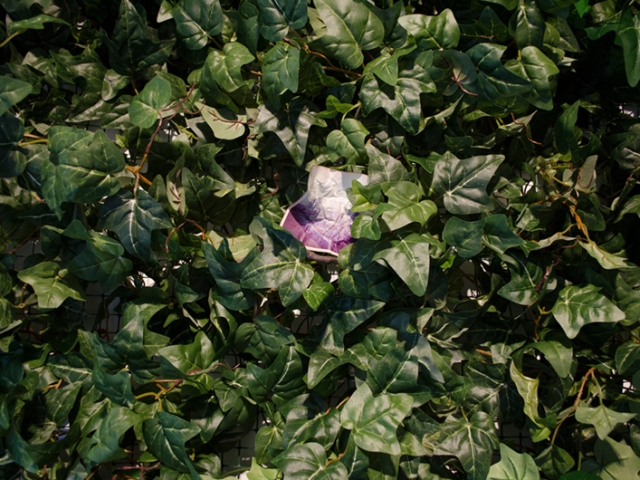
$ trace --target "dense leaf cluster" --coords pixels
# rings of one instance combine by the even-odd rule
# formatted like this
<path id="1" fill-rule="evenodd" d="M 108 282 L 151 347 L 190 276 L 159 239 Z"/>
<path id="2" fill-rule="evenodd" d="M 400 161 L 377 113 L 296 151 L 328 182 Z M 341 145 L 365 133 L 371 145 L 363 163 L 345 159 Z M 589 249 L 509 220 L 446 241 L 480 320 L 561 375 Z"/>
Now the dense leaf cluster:
<path id="1" fill-rule="evenodd" d="M 403 0 L 3 0 L 0 39 L 0 399 L 0 478 L 97 479 L 106 472 L 121 478 L 212 479 L 239 474 L 221 466 L 221 454 L 248 434 L 261 418 L 249 479 L 421 479 L 618 480 L 639 478 L 640 464 L 640 267 L 640 186 L 640 122 L 632 114 L 640 99 L 640 12 L 633 2 L 621 0 Z M 334 260 L 317 257 L 278 225 L 286 208 L 304 193 L 309 169 L 316 164 L 369 175 L 369 185 L 354 182 L 348 194 L 357 216 L 351 231 L 355 241 Z M 86 308 L 87 288 L 106 292 L 96 315 Z M 108 326 L 110 307 L 123 317 L 115 337 Z M 40 252 L 20 259 L 16 254 L 34 241 Z M 508 429 L 525 432 L 524 443 L 504 438 Z"/>

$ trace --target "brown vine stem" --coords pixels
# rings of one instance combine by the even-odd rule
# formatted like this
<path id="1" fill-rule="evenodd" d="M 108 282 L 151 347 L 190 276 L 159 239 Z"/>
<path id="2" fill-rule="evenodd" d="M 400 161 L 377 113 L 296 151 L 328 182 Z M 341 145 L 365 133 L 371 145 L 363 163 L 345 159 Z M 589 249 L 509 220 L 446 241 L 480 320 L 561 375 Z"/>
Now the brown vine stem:
<path id="1" fill-rule="evenodd" d="M 592 366 L 586 373 L 583 379 L 578 393 L 575 401 L 569 412 L 563 418 L 558 421 L 551 440 L 551 444 L 553 445 L 561 425 L 566 419 L 576 411 L 581 400 L 585 386 L 589 376 L 593 376 L 595 380 L 595 374 L 596 368 Z"/>
<path id="2" fill-rule="evenodd" d="M 528 125 L 528 124 L 522 122 L 518 122 L 515 117 L 513 113 L 511 113 L 511 115 L 513 122 L 517 125 L 524 126 L 525 129 L 525 133 L 528 141 L 536 145 L 542 145 L 542 143 L 537 141 L 533 140 L 530 136 Z"/>

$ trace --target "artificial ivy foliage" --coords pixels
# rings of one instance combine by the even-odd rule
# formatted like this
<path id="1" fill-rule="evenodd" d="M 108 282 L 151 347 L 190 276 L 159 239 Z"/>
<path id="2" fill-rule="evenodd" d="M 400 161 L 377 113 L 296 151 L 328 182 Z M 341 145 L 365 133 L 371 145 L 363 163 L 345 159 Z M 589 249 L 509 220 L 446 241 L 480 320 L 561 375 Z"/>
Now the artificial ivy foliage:
<path id="1" fill-rule="evenodd" d="M 640 9 L 627 0 L 419 0 L 4 0 L 0 35 L 0 478 L 60 479 L 119 478 L 204 479 L 235 478 L 245 470 L 249 480 L 367 479 L 616 480 L 639 478 L 640 466 L 640 252 L 640 122 L 634 114 L 640 100 Z M 348 196 L 357 217 L 351 230 L 355 241 L 334 258 L 314 255 L 279 225 L 285 209 L 303 195 L 313 165 L 369 174 L 369 185 L 354 182 Z M 222 465 L 222 454 L 255 430 L 252 464 Z M 105 293 L 97 314 L 87 308 L 88 291 Z M 122 317 L 119 332 L 109 327 L 109 308 Z M 509 438 L 508 429 L 522 432 L 522 443 Z M 18 256 L 36 242 L 36 254 Z"/>

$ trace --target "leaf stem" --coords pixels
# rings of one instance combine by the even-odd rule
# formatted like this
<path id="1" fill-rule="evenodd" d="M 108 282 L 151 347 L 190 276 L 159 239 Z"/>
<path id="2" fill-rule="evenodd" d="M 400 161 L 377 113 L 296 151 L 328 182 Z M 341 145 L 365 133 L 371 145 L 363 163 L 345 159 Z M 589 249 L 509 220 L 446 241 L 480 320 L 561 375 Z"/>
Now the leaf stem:
<path id="1" fill-rule="evenodd" d="M 24 146 L 36 144 L 47 144 L 48 140 L 43 138 L 44 139 L 39 139 L 23 142 L 22 141 L 18 143 L 18 146 Z"/>
<path id="2" fill-rule="evenodd" d="M 575 401 L 571 409 L 563 418 L 558 421 L 551 440 L 552 446 L 554 443 L 560 427 L 565 420 L 576 411 L 581 400 L 584 389 L 589 376 L 593 376 L 595 379 L 595 374 L 596 368 L 592 366 L 586 373 L 583 379 L 578 393 Z"/>
<path id="3" fill-rule="evenodd" d="M 0 44 L 0 48 L 1 48 L 7 45 L 12 39 L 21 34 L 27 30 L 18 30 L 9 36 L 1 43 Z"/>

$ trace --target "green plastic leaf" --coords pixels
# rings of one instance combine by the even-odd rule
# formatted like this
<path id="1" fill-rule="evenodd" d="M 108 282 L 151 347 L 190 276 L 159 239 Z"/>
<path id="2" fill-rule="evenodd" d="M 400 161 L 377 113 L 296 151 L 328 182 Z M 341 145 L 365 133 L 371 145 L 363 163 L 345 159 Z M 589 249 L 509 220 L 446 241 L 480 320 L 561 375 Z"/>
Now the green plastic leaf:
<path id="1" fill-rule="evenodd" d="M 501 459 L 498 463 L 491 465 L 487 480 L 540 480 L 540 475 L 537 466 L 531 456 L 526 453 L 520 454 L 501 443 L 499 446 Z"/>
<path id="2" fill-rule="evenodd" d="M 631 368 L 640 358 L 640 344 L 636 343 L 632 340 L 624 343 L 616 349 L 615 356 L 616 368 L 620 374 L 623 374 Z"/>
<path id="3" fill-rule="evenodd" d="M 550 77 L 559 74 L 559 70 L 555 64 L 541 51 L 535 46 L 527 46 L 521 50 L 521 59 L 508 62 L 506 66 L 510 71 L 527 80 L 533 85 L 533 90 L 523 95 L 531 104 L 538 108 L 545 110 L 552 110 L 553 107 Z"/>
<path id="4" fill-rule="evenodd" d="M 384 186 L 383 190 L 388 199 L 388 206 L 382 214 L 382 218 L 391 232 L 415 222 L 423 226 L 433 216 L 437 213 L 437 207 L 431 200 L 419 201 L 422 195 L 420 188 L 413 183 L 405 181 L 398 181 Z"/>
<path id="5" fill-rule="evenodd" d="M 22 281 L 30 285 L 34 290 L 38 299 L 38 307 L 42 309 L 54 309 L 59 307 L 67 298 L 71 298 L 82 301 L 86 300 L 84 290 L 78 281 L 64 269 L 54 262 L 42 262 L 30 268 L 25 269 L 18 273 L 18 278 Z"/>
<path id="6" fill-rule="evenodd" d="M 548 341 L 539 341 L 530 345 L 544 354 L 547 360 L 561 378 L 565 378 L 571 374 L 571 367 L 573 360 L 573 349 L 564 345 L 558 341 L 554 340 L 550 340 Z"/>
<path id="7" fill-rule="evenodd" d="M 500 164 L 504 161 L 504 156 L 498 155 L 476 156 L 462 161 L 447 151 L 436 165 L 434 172 L 433 188 L 436 193 L 443 196 L 445 208 L 454 215 L 466 215 L 483 212 L 491 209 L 491 201 L 486 191 L 486 187 Z"/>
<path id="8" fill-rule="evenodd" d="M 619 425 L 630 421 L 635 417 L 635 413 L 629 413 L 619 412 L 608 408 L 601 404 L 597 407 L 591 408 L 582 405 L 578 406 L 575 414 L 576 420 L 582 423 L 593 425 L 600 440 L 605 440 L 611 431 Z"/>
<path id="9" fill-rule="evenodd" d="M 443 240 L 449 244 L 455 247 L 459 255 L 463 258 L 470 258 L 481 252 L 482 248 L 482 238 L 483 228 L 485 224 L 485 219 L 480 220 L 473 222 L 467 222 L 456 217 L 451 217 L 448 220 L 443 231 Z"/>
<path id="10" fill-rule="evenodd" d="M 391 240 L 391 247 L 379 252 L 374 256 L 374 260 L 381 259 L 385 260 L 388 264 L 405 283 L 410 289 L 414 295 L 421 296 L 425 294 L 429 279 L 429 272 L 430 258 L 429 251 L 430 245 L 427 239 L 422 235 L 413 233 L 406 236 Z"/>
<path id="11" fill-rule="evenodd" d="M 256 316 L 253 322 L 245 323 L 239 326 L 235 336 L 236 344 L 236 348 L 241 351 L 250 353 L 262 362 L 268 363 L 275 360 L 285 345 L 291 345 L 295 343 L 295 339 L 289 330 L 281 326 L 272 317 L 262 316 Z"/>
<path id="12" fill-rule="evenodd" d="M 144 70 L 153 65 L 162 65 L 170 55 L 175 40 L 157 41 L 157 33 L 148 27 L 146 20 L 129 0 L 122 0 L 120 4 L 119 16 L 111 39 L 106 38 L 107 45 L 111 67 L 118 73 L 122 75 L 130 75 Z"/>
<path id="13" fill-rule="evenodd" d="M 369 157 L 369 167 L 368 172 L 370 183 L 396 182 L 405 180 L 409 181 L 412 180 L 411 174 L 406 170 L 402 163 L 391 156 L 382 152 L 370 144 L 366 144 L 366 152 Z"/>
<path id="14" fill-rule="evenodd" d="M 116 233 L 126 250 L 133 255 L 147 261 L 151 256 L 151 234 L 153 230 L 172 227 L 169 217 L 159 204 L 148 194 L 144 190 L 140 189 L 135 197 L 128 190 L 122 190 L 116 195 L 105 202 L 102 213 L 104 217 L 104 228 Z"/>
<path id="15" fill-rule="evenodd" d="M 158 411 L 153 418 L 145 420 L 142 426 L 142 432 L 149 451 L 164 464 L 174 469 L 184 473 L 195 472 L 185 446 L 185 442 L 192 438 L 200 432 L 199 428 L 179 417 L 163 411 Z"/>
<path id="16" fill-rule="evenodd" d="M 312 281 L 308 288 L 303 291 L 303 296 L 307 303 L 311 308 L 313 310 L 317 311 L 334 293 L 334 287 L 328 282 L 323 281 L 322 277 L 315 273 Z"/>
<path id="17" fill-rule="evenodd" d="M 7 29 L 7 33 L 11 34 L 15 32 L 31 29 L 41 30 L 45 28 L 44 25 L 47 23 L 53 23 L 65 25 L 69 25 L 67 22 L 60 18 L 58 18 L 44 14 L 40 14 L 33 17 L 9 23 Z"/>
<path id="18" fill-rule="evenodd" d="M 176 31 L 178 35 L 183 41 L 186 48 L 192 50 L 198 50 L 206 46 L 209 42 L 209 38 L 217 35 L 222 31 L 223 23 L 223 18 L 222 11 L 219 0 L 182 0 L 172 9 L 171 13 L 172 17 L 176 23 Z"/>
<path id="19" fill-rule="evenodd" d="M 583 326 L 594 323 L 611 322 L 619 322 L 625 318 L 625 314 L 608 299 L 599 292 L 600 288 L 594 285 L 589 285 L 583 288 L 575 286 L 569 286 L 564 288 L 560 291 L 559 296 L 552 310 L 554 316 L 570 339 L 575 338 Z"/>
<path id="20" fill-rule="evenodd" d="M 398 25 L 407 32 L 399 33 L 396 26 L 396 35 L 409 34 L 415 39 L 418 49 L 423 50 L 455 48 L 458 44 L 460 36 L 460 29 L 453 13 L 450 9 L 446 9 L 436 16 L 430 16 L 419 14 L 401 16 L 398 21 Z"/>
<path id="21" fill-rule="evenodd" d="M 478 410 L 469 419 L 449 416 L 442 425 L 439 441 L 434 451 L 435 455 L 449 455 L 457 457 L 461 462 L 469 480 L 486 479 L 489 471 L 493 452 L 498 446 L 498 442 L 492 418 L 484 412 Z"/>
<path id="22" fill-rule="evenodd" d="M 635 87 L 640 80 L 640 14 L 632 12 L 631 8 L 628 7 L 623 10 L 617 32 L 617 37 L 620 41 L 623 48 L 625 69 L 627 81 L 631 87 Z"/>
<path id="23" fill-rule="evenodd" d="M 546 27 L 544 17 L 533 0 L 523 0 L 518 2 L 518 6 L 515 11 L 509 22 L 509 32 L 514 39 L 519 50 L 529 46 L 540 48 L 542 47 L 545 29 Z"/>
<path id="24" fill-rule="evenodd" d="M 633 478 L 637 477 L 640 470 L 640 458 L 633 452 L 632 448 L 622 443 L 617 442 L 610 438 L 603 440 L 597 440 L 594 448 L 595 458 L 583 462 L 581 470 L 596 475 L 602 480 L 618 480 L 624 478 Z"/>
<path id="25" fill-rule="evenodd" d="M 340 462 L 327 462 L 327 457 L 324 447 L 317 443 L 311 442 L 304 444 L 299 444 L 295 445 L 273 460 L 273 463 L 284 473 L 286 480 L 331 480 L 339 478 L 348 478 L 348 472 L 345 466 Z"/>
<path id="26" fill-rule="evenodd" d="M 393 455 L 400 455 L 400 445 L 397 439 L 397 428 L 402 421 L 411 411 L 413 400 L 408 394 L 384 394 L 374 397 L 367 383 L 363 383 L 349 399 L 340 412 L 340 421 L 342 426 L 351 431 L 356 445 L 366 451 L 386 453 Z"/>
<path id="27" fill-rule="evenodd" d="M 260 132 L 272 132 L 276 134 L 296 164 L 300 166 L 304 163 L 306 153 L 310 130 L 312 126 L 326 127 L 326 122 L 314 114 L 315 107 L 304 99 L 297 97 L 290 102 L 283 110 L 272 110 L 266 106 L 261 109 L 257 121 Z"/>
<path id="28" fill-rule="evenodd" d="M 129 107 L 129 113 L 131 121 L 133 124 L 142 128 L 151 128 L 162 115 L 158 110 L 167 105 L 171 97 L 171 86 L 169 82 L 159 77 L 155 77 L 150 82 L 146 84 L 143 90 L 134 98 Z"/>
<path id="29" fill-rule="evenodd" d="M 302 0 L 294 0 L 283 2 L 276 0 L 258 0 L 260 31 L 263 37 L 268 40 L 275 42 L 279 41 L 286 37 L 290 27 L 291 29 L 301 29 L 307 24 L 307 3 Z"/>
<path id="30" fill-rule="evenodd" d="M 635 268 L 635 266 L 629 263 L 626 258 L 605 251 L 592 241 L 584 241 L 579 243 L 589 255 L 597 261 L 605 270 L 613 270 Z"/>
<path id="31" fill-rule="evenodd" d="M 166 359 L 180 371 L 185 374 L 207 369 L 211 364 L 215 357 L 215 353 L 213 349 L 213 345 L 205 333 L 201 331 L 197 333 L 193 342 L 188 344 L 181 344 L 168 346 L 159 350 L 158 354 Z"/>
<path id="32" fill-rule="evenodd" d="M 19 176 L 24 170 L 27 163 L 27 158 L 17 145 L 22 139 L 24 132 L 24 125 L 21 120 L 8 113 L 4 113 L 0 118 L 0 178 L 9 178 Z"/>
<path id="33" fill-rule="evenodd" d="M 287 89 L 295 94 L 298 89 L 298 73 L 300 66 L 300 51 L 296 48 L 284 42 L 279 42 L 265 54 L 263 62 L 263 80 L 265 84 L 265 90 L 270 101 L 276 109 L 280 109 L 280 97 Z"/>
<path id="34" fill-rule="evenodd" d="M 361 66 L 364 58 L 361 50 L 371 50 L 379 46 L 384 38 L 384 27 L 381 21 L 363 4 L 352 0 L 316 0 L 315 5 L 326 29 L 326 33 L 317 40 L 318 46 L 329 55 L 338 60 L 349 68 L 355 69 Z"/>
<path id="35" fill-rule="evenodd" d="M 93 445 L 87 453 L 87 457 L 93 462 L 102 463 L 120 459 L 126 456 L 125 450 L 118 445 L 124 433 L 132 427 L 139 424 L 143 421 L 144 417 L 135 413 L 131 410 L 127 408 L 116 406 L 112 406 L 108 413 L 100 422 L 97 430 L 91 438 Z"/>
<path id="36" fill-rule="evenodd" d="M 82 386 L 82 383 L 77 382 L 57 389 L 50 390 L 45 397 L 45 409 L 47 416 L 55 425 L 60 426 L 64 425 L 71 410 L 74 406 L 77 396 Z"/>
<path id="37" fill-rule="evenodd" d="M 20 80 L 5 76 L 0 76 L 0 116 L 4 115 L 9 109 L 28 96 L 32 91 L 32 87 L 30 84 Z"/>

